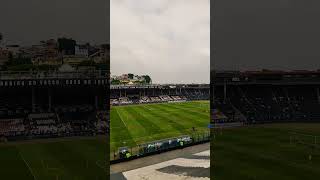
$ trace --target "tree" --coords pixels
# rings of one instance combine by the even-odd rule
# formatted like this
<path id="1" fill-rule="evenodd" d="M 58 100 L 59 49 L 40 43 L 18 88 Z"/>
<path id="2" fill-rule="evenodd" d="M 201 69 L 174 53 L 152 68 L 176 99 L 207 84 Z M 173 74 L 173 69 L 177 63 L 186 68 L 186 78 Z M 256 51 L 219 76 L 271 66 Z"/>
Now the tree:
<path id="1" fill-rule="evenodd" d="M 75 49 L 76 41 L 72 39 L 63 38 L 59 38 L 58 41 L 58 48 L 60 52 L 64 52 L 67 55 L 74 55 L 75 53 Z"/>
<path id="2" fill-rule="evenodd" d="M 134 75 L 135 74 L 129 73 L 128 76 L 129 79 L 133 79 Z"/>
<path id="3" fill-rule="evenodd" d="M 147 84 L 151 84 L 152 81 L 149 75 L 145 75 L 143 76 L 145 80 L 145 81 Z"/>
<path id="4" fill-rule="evenodd" d="M 112 79 L 111 82 L 112 85 L 117 85 L 121 84 L 120 80 Z"/>

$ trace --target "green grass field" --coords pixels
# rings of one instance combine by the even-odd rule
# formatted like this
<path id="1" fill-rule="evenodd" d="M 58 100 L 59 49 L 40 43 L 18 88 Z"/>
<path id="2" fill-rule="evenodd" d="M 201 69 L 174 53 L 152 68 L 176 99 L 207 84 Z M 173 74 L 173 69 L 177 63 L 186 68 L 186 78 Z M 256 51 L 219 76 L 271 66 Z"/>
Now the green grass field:
<path id="1" fill-rule="evenodd" d="M 110 115 L 111 121 L 110 147 L 111 152 L 116 151 L 120 147 L 125 146 L 132 147 L 142 143 L 168 138 L 176 137 L 182 135 L 189 135 L 192 131 L 192 127 L 196 127 L 198 132 L 207 131 L 209 122 L 209 101 L 192 101 L 194 102 L 170 103 L 151 104 L 120 106 L 112 106 Z"/>
<path id="2" fill-rule="evenodd" d="M 107 151 L 106 137 L 93 137 L 91 138 L 82 139 L 74 138 L 76 139 L 49 140 L 45 142 L 47 140 L 37 140 L 33 142 L 17 142 L 4 144 L 0 144 L 0 179 L 9 180 L 103 180 L 107 179 L 106 151 Z"/>
<path id="3" fill-rule="evenodd" d="M 304 144 L 296 143 L 290 141 L 290 132 L 292 131 L 305 134 L 320 135 L 320 124 L 305 124 L 294 123 L 292 124 L 276 124 L 262 125 L 229 129 L 223 129 L 222 132 L 216 131 L 215 139 L 212 139 L 211 145 L 212 145 L 211 151 L 213 156 L 213 160 L 211 164 L 211 173 L 215 180 L 288 180 L 306 180 L 317 179 L 320 175 L 320 149 L 311 147 Z M 305 137 L 305 142 L 314 143 L 313 139 Z M 308 155 L 312 155 L 310 160 Z M 318 144 L 320 146 L 320 138 Z"/>

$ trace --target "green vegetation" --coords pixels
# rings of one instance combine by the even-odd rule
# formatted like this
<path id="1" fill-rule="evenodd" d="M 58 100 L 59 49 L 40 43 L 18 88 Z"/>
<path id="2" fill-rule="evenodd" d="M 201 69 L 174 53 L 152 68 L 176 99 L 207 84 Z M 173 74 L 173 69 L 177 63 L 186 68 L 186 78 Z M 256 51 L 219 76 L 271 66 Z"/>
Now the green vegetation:
<path id="1" fill-rule="evenodd" d="M 20 55 L 17 57 L 13 57 L 13 56 L 10 52 L 8 63 L 7 61 L 3 67 L 3 70 L 14 71 L 28 71 L 32 70 L 43 71 L 47 71 L 56 69 L 59 67 L 56 65 L 33 65 L 31 59 L 29 58 L 21 57 L 21 55 Z"/>
<path id="2" fill-rule="evenodd" d="M 112 85 L 117 85 L 121 84 L 121 81 L 116 79 L 112 79 L 111 82 Z"/>
<path id="3" fill-rule="evenodd" d="M 18 65 L 9 65 L 4 67 L 4 70 L 13 71 L 28 71 L 34 68 L 35 67 L 31 64 L 20 64 Z"/>
<path id="4" fill-rule="evenodd" d="M 149 75 L 145 75 L 141 76 L 144 77 L 146 85 L 147 84 L 151 84 L 152 82 L 152 81 Z"/>
<path id="5" fill-rule="evenodd" d="M 58 48 L 61 53 L 64 49 L 65 52 L 63 53 L 70 54 L 74 54 L 75 49 L 74 48 L 76 44 L 76 41 L 70 38 L 71 39 L 65 38 L 58 38 Z"/>
<path id="6" fill-rule="evenodd" d="M 290 141 L 291 136 L 289 132 L 293 131 L 305 134 L 320 135 L 320 124 L 294 123 L 292 124 L 272 124 L 228 129 L 218 130 L 213 130 L 215 134 L 215 139 L 212 139 L 211 148 L 213 160 L 211 166 L 211 173 L 214 180 L 231 180 L 235 179 L 240 180 L 249 180 L 253 179 L 260 180 L 310 180 L 320 176 L 320 148 L 319 150 L 320 140 L 316 149 L 309 145 L 297 143 Z"/>
<path id="7" fill-rule="evenodd" d="M 133 79 L 134 75 L 135 74 L 129 73 L 128 76 L 129 79 Z"/>
<path id="8" fill-rule="evenodd" d="M 129 84 L 140 84 L 138 85 L 152 84 L 152 80 L 150 76 L 148 75 L 142 75 L 142 76 L 131 74 L 133 73 L 128 73 L 127 76 L 127 78 L 118 77 L 116 78 L 111 78 L 111 84 L 113 85 L 117 85 L 124 84 L 122 85 Z"/>
<path id="9" fill-rule="evenodd" d="M 37 142 L 21 142 L 4 144 L 0 144 L 0 159 L 1 163 L 0 165 L 1 179 L 20 180 L 44 180 L 75 180 L 73 179 L 82 180 L 105 180 L 107 174 L 106 167 L 106 152 L 107 150 L 106 137 L 95 137 L 97 138 L 59 140 L 54 142 Z"/>
<path id="10" fill-rule="evenodd" d="M 110 115 L 111 121 L 111 128 L 110 143 L 111 153 L 120 147 L 125 146 L 131 147 L 139 144 L 162 139 L 176 137 L 182 135 L 187 135 L 192 133 L 192 127 L 195 127 L 197 132 L 207 131 L 209 122 L 209 101 L 194 101 L 194 102 L 151 104 L 138 105 L 118 106 L 112 106 Z"/>

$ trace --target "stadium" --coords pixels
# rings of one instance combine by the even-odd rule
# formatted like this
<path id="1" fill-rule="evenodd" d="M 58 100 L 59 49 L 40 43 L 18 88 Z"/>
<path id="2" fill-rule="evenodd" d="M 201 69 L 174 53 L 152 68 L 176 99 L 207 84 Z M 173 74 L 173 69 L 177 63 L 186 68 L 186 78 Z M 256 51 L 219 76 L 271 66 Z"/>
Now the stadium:
<path id="1" fill-rule="evenodd" d="M 174 165 L 180 167 L 184 172 L 200 159 L 192 160 L 182 156 L 190 156 L 194 157 L 198 154 L 209 149 L 210 131 L 208 127 L 210 120 L 210 110 L 209 106 L 210 88 L 208 84 L 159 84 L 136 85 L 111 85 L 110 100 L 111 107 L 110 116 L 110 147 L 111 175 L 112 179 L 123 179 L 148 178 L 152 177 L 160 179 L 165 177 L 173 179 L 185 178 L 194 176 L 179 175 L 169 172 L 163 172 L 159 169 L 165 169 Z M 206 164 L 201 170 L 205 171 L 210 167 L 208 151 L 201 165 Z M 175 162 L 178 159 L 184 159 L 189 162 L 188 164 Z M 202 143 L 206 144 L 205 148 L 198 148 Z M 210 178 L 207 172 L 205 178 Z M 186 152 L 181 154 L 181 150 Z M 188 148 L 192 148 L 189 152 Z"/>
<path id="2" fill-rule="evenodd" d="M 105 179 L 107 171 L 107 158 L 105 154 L 108 149 L 107 145 L 108 121 L 108 108 L 107 93 L 109 88 L 107 74 L 100 70 L 94 70 L 83 72 L 78 71 L 70 72 L 48 72 L 44 73 L 38 72 L 0 72 L 0 131 L 1 141 L 0 146 L 1 158 L 1 175 L 3 179 L 98 179 Z"/>
<path id="3" fill-rule="evenodd" d="M 320 97 L 319 90 L 320 86 L 319 81 L 320 75 L 320 71 L 276 71 L 265 70 L 261 71 L 220 71 L 212 72 L 211 77 L 213 82 L 211 91 L 213 105 L 211 111 L 213 128 L 211 144 L 213 148 L 211 150 L 214 155 L 211 172 L 215 179 L 257 179 L 261 180 L 268 179 L 313 179 L 319 175 L 320 161 L 319 137 L 320 133 Z"/>

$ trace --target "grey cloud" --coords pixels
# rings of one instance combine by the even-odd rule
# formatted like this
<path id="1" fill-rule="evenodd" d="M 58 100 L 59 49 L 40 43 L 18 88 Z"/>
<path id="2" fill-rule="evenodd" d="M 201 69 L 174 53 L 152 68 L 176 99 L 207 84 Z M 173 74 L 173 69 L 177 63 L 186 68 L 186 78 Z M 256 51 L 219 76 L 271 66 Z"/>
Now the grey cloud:
<path id="1" fill-rule="evenodd" d="M 155 83 L 209 83 L 210 59 L 210 5 L 208 0 L 116 0 L 111 0 L 111 73 L 116 74 L 128 73 L 145 74 L 151 75 Z"/>
<path id="2" fill-rule="evenodd" d="M 0 30 L 4 35 L 6 39 L 9 43 L 15 43 L 30 44 L 37 43 L 38 41 L 50 38 L 56 38 L 59 36 L 67 36 L 84 42 L 101 43 L 109 42 L 109 15 L 108 1 L 104 0 L 23 0 L 1 0 L 0 9 L 0 19 L 1 25 Z"/>
<path id="3" fill-rule="evenodd" d="M 221 1 L 216 1 L 215 35 L 216 57 L 212 64 L 213 68 L 218 69 L 261 69 L 261 68 L 290 70 L 291 69 L 316 69 L 320 68 L 319 58 L 320 60 L 320 32 L 320 26 L 317 22 L 320 17 L 320 2 L 315 0 L 223 0 Z"/>

